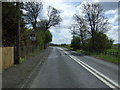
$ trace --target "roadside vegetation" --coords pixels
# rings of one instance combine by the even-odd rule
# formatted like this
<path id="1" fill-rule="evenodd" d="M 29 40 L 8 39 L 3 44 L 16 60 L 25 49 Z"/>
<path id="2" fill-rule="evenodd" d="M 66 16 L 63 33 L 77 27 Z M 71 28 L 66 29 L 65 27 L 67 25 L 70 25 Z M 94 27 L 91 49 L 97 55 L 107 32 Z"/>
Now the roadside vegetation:
<path id="1" fill-rule="evenodd" d="M 109 24 L 108 19 L 104 14 L 104 10 L 101 5 L 102 4 L 94 3 L 86 2 L 85 4 L 84 2 L 81 8 L 81 12 L 82 10 L 83 15 L 75 14 L 73 18 L 74 18 L 74 23 L 76 24 L 72 24 L 70 28 L 71 29 L 71 33 L 73 36 L 72 40 L 71 41 L 71 48 L 73 48 L 73 50 L 77 51 L 77 52 L 92 56 L 97 57 L 95 58 L 100 58 L 100 59 L 109 61 L 115 63 L 120 63 L 120 61 L 118 59 L 120 55 L 119 56 L 118 48 L 118 44 L 115 45 L 113 44 L 114 40 L 113 40 L 106 35 L 106 32 L 109 31 L 110 27 L 110 22 Z"/>
<path id="2" fill-rule="evenodd" d="M 93 57 L 106 61 L 111 62 L 116 64 L 120 64 L 120 58 L 119 60 L 120 56 L 120 55 L 118 47 L 119 44 L 113 44 L 113 46 L 109 49 L 105 50 L 107 51 L 101 52 L 93 52 L 80 49 L 75 49 L 70 46 L 72 45 L 66 44 L 52 44 L 51 42 L 50 46 L 59 47 L 67 48 L 67 49 L 75 51 L 84 55 L 92 56 Z M 114 48 L 115 47 L 117 48 Z"/>
<path id="3" fill-rule="evenodd" d="M 110 49 L 105 50 L 107 51 L 101 52 L 91 52 L 83 50 L 76 50 L 76 52 L 81 53 L 87 55 L 93 56 L 93 57 L 101 59 L 107 61 L 118 64 L 120 64 L 120 59 L 119 58 L 120 54 L 118 50 L 118 45 L 114 44 L 113 45 Z M 117 48 L 114 48 L 115 47 Z"/>
<path id="4" fill-rule="evenodd" d="M 104 10 L 101 5 L 101 4 L 93 2 L 86 2 L 84 3 L 83 3 L 81 8 L 80 9 L 80 10 L 83 14 L 76 13 L 73 17 L 73 23 L 69 28 L 71 31 L 71 33 L 73 36 L 71 41 L 71 45 L 65 45 L 64 43 L 64 46 L 63 45 L 59 45 L 57 46 L 61 46 L 66 48 L 71 49 L 80 53 L 87 55 L 94 56 L 94 57 L 109 61 L 115 63 L 120 63 L 120 60 L 119 62 L 118 58 L 120 55 L 118 51 L 118 44 L 115 45 L 113 44 L 114 40 L 113 40 L 106 35 L 107 31 L 109 31 L 110 27 L 111 27 L 109 21 L 107 17 L 105 17 Z"/>
<path id="5" fill-rule="evenodd" d="M 19 35 L 20 35 L 20 62 L 23 62 L 26 57 L 30 55 L 33 56 L 37 53 L 33 53 L 37 50 L 42 51 L 40 50 L 45 49 L 50 45 L 48 44 L 52 41 L 52 35 L 50 31 L 48 30 L 52 27 L 54 27 L 59 24 L 60 24 L 61 20 L 62 20 L 60 16 L 60 11 L 55 8 L 51 6 L 48 6 L 47 13 L 46 12 L 47 19 L 41 18 L 43 19 L 38 20 L 38 17 L 42 16 L 43 5 L 42 2 L 26 2 L 22 3 L 18 2 L 2 2 L 2 11 L 4 11 L 2 14 L 2 43 L 3 47 L 13 47 L 16 49 L 18 41 L 18 30 L 20 31 Z M 118 48 L 120 45 L 116 44 L 116 45 L 113 44 L 114 40 L 113 40 L 106 35 L 106 32 L 109 31 L 110 25 L 108 18 L 104 16 L 104 10 L 100 4 L 98 3 L 89 2 L 85 2 L 80 9 L 81 13 L 84 13 L 81 15 L 80 13 L 76 13 L 73 17 L 74 20 L 72 22 L 74 23 L 68 28 L 70 29 L 73 36 L 71 41 L 71 45 L 62 44 L 60 45 L 54 44 L 50 44 L 52 46 L 58 46 L 63 47 L 88 55 L 94 56 L 98 58 L 104 59 L 115 63 L 119 63 L 118 59 L 120 55 L 120 52 Z M 32 39 L 29 38 L 33 37 L 32 38 Z"/>
<path id="6" fill-rule="evenodd" d="M 46 15 L 47 15 L 48 18 L 46 19 L 37 19 L 42 16 L 43 4 L 41 1 L 39 2 L 2 2 L 2 12 L 3 10 L 2 17 L 2 43 L 3 47 L 14 47 L 15 49 L 15 59 L 17 55 L 16 53 L 17 49 L 18 48 L 16 48 L 18 44 L 16 44 L 19 42 L 20 53 L 20 63 L 24 61 L 27 58 L 25 57 L 34 56 L 36 55 L 39 50 L 39 53 L 42 49 L 46 49 L 49 45 L 49 44 L 52 40 L 52 35 L 50 31 L 49 32 L 50 27 L 54 27 L 60 23 L 61 19 L 60 15 L 60 11 L 55 8 L 51 6 L 48 6 Z M 21 42 L 18 41 L 18 37 L 20 41 Z M 19 37 L 17 36 L 19 35 Z M 19 34 L 18 33 L 19 31 Z"/>

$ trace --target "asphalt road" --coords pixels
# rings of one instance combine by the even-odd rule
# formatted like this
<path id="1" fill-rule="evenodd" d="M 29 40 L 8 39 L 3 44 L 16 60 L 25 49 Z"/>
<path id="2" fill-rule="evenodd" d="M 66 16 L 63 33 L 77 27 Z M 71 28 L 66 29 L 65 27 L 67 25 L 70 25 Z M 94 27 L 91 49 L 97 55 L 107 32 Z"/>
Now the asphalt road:
<path id="1" fill-rule="evenodd" d="M 113 83 L 118 83 L 118 66 L 115 64 L 114 64 L 100 60 L 87 56 L 83 56 L 75 54 L 74 53 L 74 52 L 69 51 L 65 49 L 54 47 L 50 47 L 53 48 L 50 54 L 47 59 L 42 66 L 43 67 L 40 67 L 38 72 L 36 76 L 33 81 L 29 84 L 29 88 L 106 88 L 115 87 Z M 107 80 L 106 78 L 107 76 Z M 96 70 L 93 70 L 94 69 Z"/>

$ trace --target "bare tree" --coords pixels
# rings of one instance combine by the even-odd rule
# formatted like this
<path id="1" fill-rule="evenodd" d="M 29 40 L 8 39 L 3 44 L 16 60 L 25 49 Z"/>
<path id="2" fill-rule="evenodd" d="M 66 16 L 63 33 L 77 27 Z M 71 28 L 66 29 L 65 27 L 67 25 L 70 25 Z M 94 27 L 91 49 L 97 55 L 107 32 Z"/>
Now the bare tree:
<path id="1" fill-rule="evenodd" d="M 47 12 L 48 20 L 48 21 L 46 25 L 46 29 L 47 31 L 50 27 L 55 26 L 59 24 L 60 24 L 61 20 L 62 20 L 60 16 L 60 11 L 53 7 L 49 6 L 48 9 L 48 14 Z"/>
<path id="2" fill-rule="evenodd" d="M 73 24 L 69 26 L 68 29 L 72 30 L 70 31 L 74 38 L 74 36 L 79 36 L 80 35 L 78 29 L 77 30 L 78 25 L 77 24 Z"/>
<path id="3" fill-rule="evenodd" d="M 81 40 L 82 46 L 84 43 L 85 38 L 86 39 L 87 32 L 87 28 L 85 20 L 83 19 L 84 18 L 78 15 L 75 15 L 74 18 L 77 24 L 75 25 L 76 29 L 75 28 L 74 34 L 79 35 Z"/>
<path id="4" fill-rule="evenodd" d="M 42 20 L 37 23 L 37 29 L 40 30 L 47 31 L 48 30 L 47 26 L 48 20 L 47 19 L 43 20 L 45 19 Z"/>
<path id="5" fill-rule="evenodd" d="M 32 25 L 33 29 L 36 30 L 37 19 L 39 15 L 41 10 L 42 10 L 43 4 L 42 6 L 42 2 L 26 2 L 25 4 L 24 2 L 23 8 L 26 12 L 25 17 L 25 19 L 27 23 Z"/>
<path id="6" fill-rule="evenodd" d="M 100 32 L 104 33 L 107 32 L 108 28 L 108 24 L 109 24 L 108 20 L 104 15 L 104 10 L 103 10 L 101 5 L 97 3 L 93 3 L 87 2 L 88 3 L 84 3 L 83 6 L 82 11 L 83 9 L 83 13 L 85 17 L 84 17 L 90 29 L 89 33 L 91 34 L 92 40 L 92 48 L 94 49 L 95 35 L 96 32 Z"/>
<path id="7" fill-rule="evenodd" d="M 47 12 L 48 19 L 44 19 L 37 23 L 37 25 L 38 29 L 46 31 L 51 27 L 53 26 L 54 27 L 59 24 L 60 24 L 61 20 L 62 20 L 60 16 L 60 11 L 53 7 L 49 6 Z"/>

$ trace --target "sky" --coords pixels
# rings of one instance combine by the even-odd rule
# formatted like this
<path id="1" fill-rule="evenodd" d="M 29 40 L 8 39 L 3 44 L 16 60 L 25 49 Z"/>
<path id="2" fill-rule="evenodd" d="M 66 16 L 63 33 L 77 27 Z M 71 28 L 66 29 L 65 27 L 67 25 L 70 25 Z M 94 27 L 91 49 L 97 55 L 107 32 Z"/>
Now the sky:
<path id="1" fill-rule="evenodd" d="M 59 26 L 58 24 L 56 27 L 51 27 L 50 30 L 51 34 L 52 32 L 53 38 L 52 43 L 59 44 L 64 44 L 62 43 L 70 44 L 71 42 L 72 36 L 70 32 L 70 29 L 67 28 L 72 24 L 73 24 L 73 18 L 74 14 L 79 12 L 80 16 L 81 15 L 83 14 L 80 12 L 81 3 L 85 2 L 82 0 L 44 0 L 42 1 L 43 3 L 43 7 L 42 16 L 43 14 L 42 18 L 47 18 L 47 7 L 50 5 L 57 9 L 61 11 L 61 12 L 60 16 L 61 14 L 62 21 Z M 116 1 L 118 0 L 113 0 L 115 1 L 113 2 L 111 1 L 105 0 L 109 2 L 101 2 L 103 0 L 93 0 L 94 3 L 95 2 L 99 2 L 102 4 L 103 8 L 105 11 L 105 15 L 109 20 L 111 27 L 107 33 L 106 33 L 108 37 L 114 40 L 114 43 L 118 43 L 118 4 L 119 3 L 115 2 Z M 92 1 L 92 0 L 88 0 L 91 1 Z"/>
<path id="2" fill-rule="evenodd" d="M 70 27 L 72 23 L 73 25 L 73 15 L 74 17 L 75 13 L 79 13 L 79 15 L 83 15 L 82 14 L 80 10 L 81 4 L 86 1 L 97 2 L 99 2 L 102 6 L 105 11 L 105 15 L 109 20 L 111 26 L 107 33 L 106 33 L 108 37 L 114 40 L 114 44 L 119 43 L 120 43 L 120 30 L 117 29 L 120 28 L 120 26 L 118 22 L 118 15 L 120 18 L 120 13 L 118 11 L 118 2 L 119 0 L 1 0 L 5 2 L 6 1 L 10 2 L 11 1 L 11 2 L 16 1 L 29 2 L 27 1 L 34 2 L 32 1 L 36 2 L 35 1 L 37 2 L 42 1 L 43 5 L 43 9 L 41 13 L 40 12 L 40 17 L 37 19 L 40 20 L 42 18 L 46 19 L 47 17 L 47 8 L 49 5 L 61 11 L 61 12 L 60 16 L 61 14 L 62 21 L 59 26 L 58 24 L 56 27 L 52 27 L 49 29 L 53 36 L 53 38 L 52 43 L 59 44 L 65 44 L 63 43 L 70 44 L 71 42 L 72 36 L 70 30 L 69 28 L 68 30 L 69 25 Z"/>

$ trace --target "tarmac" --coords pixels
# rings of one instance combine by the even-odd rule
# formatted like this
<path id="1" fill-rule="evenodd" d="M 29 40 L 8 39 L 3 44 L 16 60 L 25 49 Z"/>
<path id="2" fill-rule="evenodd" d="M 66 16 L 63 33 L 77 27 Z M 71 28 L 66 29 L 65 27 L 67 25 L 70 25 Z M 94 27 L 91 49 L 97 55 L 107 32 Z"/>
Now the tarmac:
<path id="1" fill-rule="evenodd" d="M 31 73 L 37 65 L 39 62 L 42 66 L 42 62 L 43 64 L 45 59 L 46 60 L 50 52 L 51 48 L 46 48 L 48 49 L 43 50 L 35 56 L 33 56 L 27 59 L 22 63 L 21 64 L 17 64 L 6 70 L 1 73 L 3 74 L 0 73 L 1 76 L 2 74 L 2 79 L 0 83 L 1 86 L 0 87 L 2 86 L 3 90 L 5 88 L 21 88 L 19 87 L 23 85 L 21 84 L 24 84 L 27 78 Z"/>

